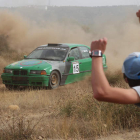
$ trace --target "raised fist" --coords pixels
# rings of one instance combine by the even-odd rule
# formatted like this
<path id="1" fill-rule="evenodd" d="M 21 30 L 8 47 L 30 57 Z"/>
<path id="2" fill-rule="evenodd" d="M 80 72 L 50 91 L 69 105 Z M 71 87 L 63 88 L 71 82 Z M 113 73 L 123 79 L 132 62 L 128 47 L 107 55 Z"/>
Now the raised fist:
<path id="1" fill-rule="evenodd" d="M 137 17 L 139 17 L 140 19 L 140 10 L 136 13 Z"/>
<path id="2" fill-rule="evenodd" d="M 96 50 L 101 50 L 103 54 L 105 52 L 107 43 L 107 38 L 104 38 L 99 40 L 93 41 L 91 43 L 91 51 Z"/>
<path id="3" fill-rule="evenodd" d="M 140 9 L 137 13 L 136 11 L 136 15 L 139 19 L 139 23 L 140 21 Z"/>

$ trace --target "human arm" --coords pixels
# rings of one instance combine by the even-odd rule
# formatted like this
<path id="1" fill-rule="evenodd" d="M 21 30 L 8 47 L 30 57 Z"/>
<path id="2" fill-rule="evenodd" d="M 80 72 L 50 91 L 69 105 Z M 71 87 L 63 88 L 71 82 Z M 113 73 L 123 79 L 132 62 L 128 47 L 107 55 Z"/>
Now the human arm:
<path id="1" fill-rule="evenodd" d="M 116 103 L 127 104 L 133 104 L 138 103 L 140 102 L 140 98 L 136 91 L 134 89 L 130 89 L 116 88 L 110 86 L 104 73 L 102 62 L 102 58 L 100 57 L 92 57 L 92 84 L 93 94 L 94 98 L 95 98 L 100 101 L 104 101 Z M 105 52 L 107 43 L 107 40 L 108 39 L 104 38 L 97 41 L 93 41 L 91 44 L 91 51 L 96 50 L 101 50 L 103 54 Z"/>

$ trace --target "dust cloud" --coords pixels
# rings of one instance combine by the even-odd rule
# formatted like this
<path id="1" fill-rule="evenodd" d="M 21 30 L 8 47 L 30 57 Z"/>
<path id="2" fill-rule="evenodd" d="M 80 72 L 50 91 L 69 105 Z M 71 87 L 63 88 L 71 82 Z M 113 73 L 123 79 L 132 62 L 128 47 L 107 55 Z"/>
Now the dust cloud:
<path id="1" fill-rule="evenodd" d="M 107 36 L 108 40 L 107 51 L 106 49 L 107 60 L 108 64 L 111 69 L 121 69 L 123 62 L 128 55 L 133 52 L 140 52 L 140 26 L 137 19 L 137 21 L 133 23 L 125 23 L 125 25 L 121 25 L 121 23 L 119 28 L 115 28 L 113 25 L 108 27 L 108 31 L 105 31 L 103 34 Z"/>
<path id="2" fill-rule="evenodd" d="M 140 26 L 138 23 L 138 19 L 135 17 L 132 18 L 132 22 L 121 23 L 121 22 L 116 26 L 112 23 L 106 22 L 106 24 L 102 23 L 101 22 L 97 29 L 90 27 L 90 32 L 86 32 L 82 27 L 81 25 L 76 24 L 68 22 L 67 23 L 55 22 L 50 22 L 44 23 L 44 21 L 40 22 L 40 24 L 31 21 L 27 21 L 27 19 L 24 19 L 20 14 L 7 11 L 3 10 L 5 11 L 0 11 L 0 36 L 2 35 L 7 38 L 7 40 L 9 47 L 13 49 L 18 51 L 19 53 L 24 52 L 30 53 L 31 51 L 40 45 L 46 44 L 49 43 L 73 43 L 84 44 L 89 46 L 92 40 L 98 39 L 103 37 L 107 37 L 108 38 L 108 42 L 107 49 L 105 53 L 107 57 L 107 63 L 109 67 L 111 70 L 116 69 L 120 69 L 123 63 L 123 61 L 127 56 L 128 54 L 133 52 L 140 51 L 140 35 L 139 37 L 140 31 Z"/>
<path id="3" fill-rule="evenodd" d="M 4 11 L 0 12 L 0 23 L 3 23 L 1 24 L 0 25 L 0 35 L 5 35 L 3 36 L 7 37 L 8 43 L 10 47 L 19 51 L 30 51 L 39 46 L 40 45 L 46 44 L 49 43 L 82 43 L 89 44 L 89 43 L 91 39 L 91 35 L 84 32 L 80 26 L 76 25 L 57 23 L 48 23 L 45 25 L 33 23 L 29 21 L 26 20 L 19 15 L 18 14 L 16 15 L 7 11 Z"/>

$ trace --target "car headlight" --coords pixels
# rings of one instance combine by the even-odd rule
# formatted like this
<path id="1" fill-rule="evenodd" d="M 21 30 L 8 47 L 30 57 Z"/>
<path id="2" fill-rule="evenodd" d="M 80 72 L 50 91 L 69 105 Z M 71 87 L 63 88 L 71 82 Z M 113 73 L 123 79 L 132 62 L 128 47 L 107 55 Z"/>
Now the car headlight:
<path id="1" fill-rule="evenodd" d="M 46 71 L 44 70 L 32 70 L 31 69 L 30 74 L 36 74 L 43 75 L 47 75 Z"/>
<path id="2" fill-rule="evenodd" d="M 4 68 L 3 73 L 8 73 L 12 74 L 13 70 L 9 69 L 5 69 Z"/>

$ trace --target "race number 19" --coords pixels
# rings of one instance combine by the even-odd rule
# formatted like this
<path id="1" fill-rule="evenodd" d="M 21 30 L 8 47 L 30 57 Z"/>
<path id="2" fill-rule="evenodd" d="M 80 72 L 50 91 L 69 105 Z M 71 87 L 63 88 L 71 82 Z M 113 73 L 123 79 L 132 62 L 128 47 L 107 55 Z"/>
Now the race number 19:
<path id="1" fill-rule="evenodd" d="M 79 63 L 75 63 L 77 64 L 73 64 L 73 74 L 79 73 Z"/>

